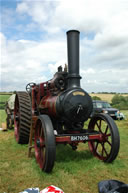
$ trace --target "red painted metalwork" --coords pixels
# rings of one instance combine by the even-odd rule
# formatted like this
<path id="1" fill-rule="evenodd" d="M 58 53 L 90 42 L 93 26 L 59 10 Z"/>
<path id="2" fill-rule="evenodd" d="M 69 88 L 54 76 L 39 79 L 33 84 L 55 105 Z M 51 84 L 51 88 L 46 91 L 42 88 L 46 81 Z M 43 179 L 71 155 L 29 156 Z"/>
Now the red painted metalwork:
<path id="1" fill-rule="evenodd" d="M 35 113 L 35 91 L 33 86 L 32 88 L 32 115 L 36 114 Z"/>
<path id="2" fill-rule="evenodd" d="M 44 109 L 44 110 L 47 109 L 48 114 L 51 115 L 56 116 L 56 105 L 57 97 L 59 96 L 46 96 L 44 97 L 43 97 L 40 103 L 39 108 Z"/>
<path id="3" fill-rule="evenodd" d="M 35 142 L 35 155 L 37 162 L 38 163 L 40 168 L 42 169 L 44 168 L 45 160 L 45 146 L 44 131 L 41 124 L 41 122 L 40 120 L 36 126 L 35 135 L 35 140 L 34 138 Z M 38 140 L 38 145 L 37 143 Z"/>
<path id="4" fill-rule="evenodd" d="M 36 129 L 35 127 L 36 121 L 37 123 L 38 117 L 36 116 L 32 116 L 32 127 Z"/>

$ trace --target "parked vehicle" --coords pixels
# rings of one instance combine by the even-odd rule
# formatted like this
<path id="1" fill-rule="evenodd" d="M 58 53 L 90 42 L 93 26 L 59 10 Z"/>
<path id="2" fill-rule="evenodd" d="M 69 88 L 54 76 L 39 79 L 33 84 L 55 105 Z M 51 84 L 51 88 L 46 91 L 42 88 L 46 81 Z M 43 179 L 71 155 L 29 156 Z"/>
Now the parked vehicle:
<path id="1" fill-rule="evenodd" d="M 124 117 L 123 113 L 120 113 L 119 109 L 118 109 L 111 107 L 111 106 L 108 102 L 99 100 L 93 100 L 93 111 L 92 115 L 96 113 L 103 113 L 108 114 L 115 120 L 119 120 L 117 119 L 121 120 L 125 118 Z"/>

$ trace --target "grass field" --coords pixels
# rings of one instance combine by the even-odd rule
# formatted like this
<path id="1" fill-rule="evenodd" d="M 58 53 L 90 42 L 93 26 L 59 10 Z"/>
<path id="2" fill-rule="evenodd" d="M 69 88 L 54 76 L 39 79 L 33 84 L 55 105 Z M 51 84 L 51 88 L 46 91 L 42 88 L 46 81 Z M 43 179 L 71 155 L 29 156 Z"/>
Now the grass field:
<path id="1" fill-rule="evenodd" d="M 8 100 L 8 98 L 12 95 L 0 95 L 0 102 L 4 102 Z"/>
<path id="2" fill-rule="evenodd" d="M 0 94 L 0 109 L 4 109 L 5 103 L 11 95 L 12 94 L 5 94 L 7 95 L 3 94 Z"/>
<path id="3" fill-rule="evenodd" d="M 73 151 L 70 146 L 58 145 L 57 148 L 57 152 L 55 166 L 52 173 L 48 174 L 41 172 L 35 160 L 34 153 L 31 158 L 27 158 L 28 146 L 26 145 L 18 145 L 14 138 L 14 132 L 13 130 L 5 132 L 0 131 L 0 193 L 17 193 L 27 188 L 32 187 L 39 187 L 40 190 L 52 184 L 56 186 L 61 188 L 65 193 L 98 193 L 97 186 L 98 182 L 102 180 L 109 179 L 114 179 L 122 181 L 128 184 L 128 120 L 128 111 L 123 111 L 127 119 L 122 121 L 116 121 L 119 128 L 121 141 L 120 151 L 118 156 L 116 160 L 111 164 L 106 164 L 100 161 L 93 157 L 88 149 L 88 144 L 81 144 L 77 151 Z M 5 121 L 6 116 L 4 110 L 0 110 L 0 124 Z"/>

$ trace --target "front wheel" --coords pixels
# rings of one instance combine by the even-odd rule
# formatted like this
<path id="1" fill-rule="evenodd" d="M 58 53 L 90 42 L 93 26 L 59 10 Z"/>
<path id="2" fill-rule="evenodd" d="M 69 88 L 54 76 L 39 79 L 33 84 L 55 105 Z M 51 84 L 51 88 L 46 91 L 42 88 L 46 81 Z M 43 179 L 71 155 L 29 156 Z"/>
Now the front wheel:
<path id="1" fill-rule="evenodd" d="M 90 141 L 88 142 L 90 150 L 94 156 L 103 161 L 109 163 L 115 160 L 118 154 L 120 145 L 120 139 L 118 129 L 115 123 L 112 118 L 109 115 L 101 113 L 99 114 L 95 114 L 91 119 L 88 128 L 90 130 L 98 131 L 102 136 L 102 140 L 100 141 Z"/>
<path id="2" fill-rule="evenodd" d="M 54 165 L 55 158 L 56 154 L 56 148 L 54 132 L 53 128 L 52 123 L 48 115 L 40 115 L 36 123 L 35 130 L 35 155 L 37 162 L 42 170 L 46 172 L 51 172 Z"/>

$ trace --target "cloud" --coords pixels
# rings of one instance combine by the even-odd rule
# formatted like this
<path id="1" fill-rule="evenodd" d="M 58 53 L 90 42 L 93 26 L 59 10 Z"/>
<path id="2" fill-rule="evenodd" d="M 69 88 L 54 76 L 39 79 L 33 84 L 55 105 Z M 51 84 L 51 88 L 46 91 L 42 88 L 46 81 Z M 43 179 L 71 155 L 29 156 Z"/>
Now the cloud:
<path id="1" fill-rule="evenodd" d="M 35 82 L 37 83 L 45 81 L 52 78 L 53 74 L 55 73 L 57 69 L 61 64 L 63 67 L 67 60 L 66 51 L 66 41 L 52 41 L 40 42 L 24 40 L 7 40 L 5 36 L 1 33 L 2 51 L 2 90 L 24 90 L 27 83 L 31 82 Z M 80 73 L 82 77 L 81 84 L 83 88 L 89 92 L 96 91 L 94 92 L 103 91 L 110 91 L 127 92 L 127 88 L 128 80 L 127 76 L 128 72 L 128 67 L 127 69 L 119 68 L 112 68 L 108 66 L 102 68 L 98 68 L 98 63 L 94 68 L 89 59 L 88 63 L 83 61 L 84 56 L 84 52 L 87 50 L 83 46 L 83 51 L 81 55 L 82 61 L 80 65 L 81 68 Z"/>
<path id="2" fill-rule="evenodd" d="M 17 5 L 16 11 L 18 14 L 25 15 L 25 14 L 31 17 L 33 22 L 37 24 L 39 29 L 44 30 L 46 30 L 47 26 L 47 25 L 51 20 L 51 19 L 53 16 L 54 7 L 56 3 L 51 1 L 25 1 L 27 0 L 23 1 Z"/>
<path id="3" fill-rule="evenodd" d="M 90 92 L 94 91 L 95 92 L 114 92 L 128 92 L 128 80 L 127 76 L 128 72 L 128 69 L 121 69 L 109 68 L 105 70 L 103 69 L 99 70 L 95 69 L 95 73 L 92 73 L 90 70 L 90 73 L 87 73 L 87 71 L 82 71 L 81 76 L 82 74 L 82 79 L 81 83 L 82 87 L 86 90 Z"/>
<path id="4" fill-rule="evenodd" d="M 74 28 L 80 30 L 81 34 L 80 49 L 80 63 L 82 79 L 82 86 L 88 91 L 107 91 L 128 92 L 128 80 L 127 76 L 128 72 L 128 24 L 127 20 L 128 16 L 128 3 L 124 0 L 88 0 L 70 1 L 66 0 L 56 1 L 35 1 L 23 0 L 18 2 L 17 0 L 16 9 L 11 10 L 6 8 L 3 12 L 3 16 L 6 20 L 3 32 L 1 35 L 2 43 L 2 89 L 5 90 L 24 89 L 24 85 L 31 81 L 40 82 L 47 80 L 52 77 L 52 75 L 60 64 L 64 65 L 67 61 L 66 51 L 66 31 Z M 9 21 L 13 24 L 13 29 L 10 28 Z M 18 30 L 20 33 L 15 33 L 14 29 Z M 31 33 L 35 31 L 35 35 Z M 9 39 L 8 34 L 10 34 Z"/>
<path id="5" fill-rule="evenodd" d="M 53 72 L 53 68 L 58 66 L 64 58 L 65 54 L 64 53 L 66 50 L 66 46 L 65 42 L 58 42 L 53 40 L 52 42 L 39 42 L 24 40 L 7 40 L 5 36 L 1 33 L 0 36 L 1 36 L 2 48 L 1 71 L 2 75 L 2 90 L 9 90 L 9 89 L 13 90 L 18 89 L 23 90 L 28 82 L 37 82 L 37 83 L 45 81 L 49 78 L 52 78 L 51 72 Z M 56 63 L 57 60 L 57 65 Z M 55 73 L 55 68 L 54 71 Z"/>
<path id="6" fill-rule="evenodd" d="M 102 32 L 106 27 L 110 31 L 109 26 L 113 29 L 125 28 L 128 24 L 127 25 L 126 20 L 128 13 L 128 6 L 126 5 L 127 1 L 115 0 L 81 0 L 77 1 L 69 0 L 71 1 L 66 0 L 56 1 L 33 1 L 23 0 L 22 2 L 18 4 L 17 9 L 17 13 L 23 14 L 27 14 L 32 17 L 32 20 L 37 23 L 45 30 L 49 30 L 51 28 L 53 33 L 54 28 L 56 32 L 61 30 L 61 29 L 76 28 L 80 29 L 80 31 L 83 31 L 87 33 L 92 31 L 97 32 Z"/>

